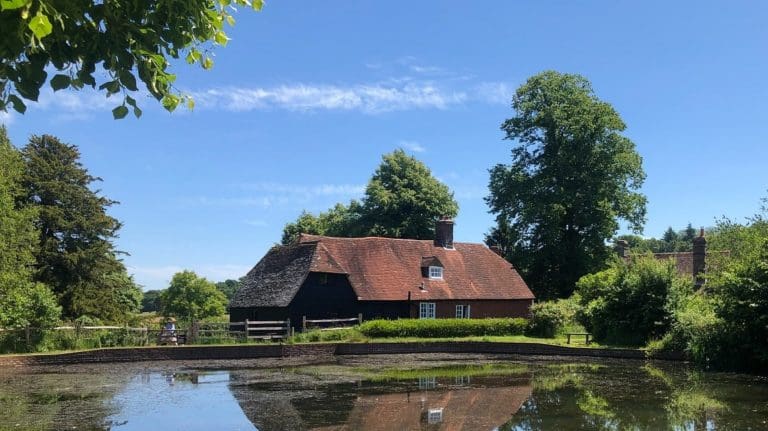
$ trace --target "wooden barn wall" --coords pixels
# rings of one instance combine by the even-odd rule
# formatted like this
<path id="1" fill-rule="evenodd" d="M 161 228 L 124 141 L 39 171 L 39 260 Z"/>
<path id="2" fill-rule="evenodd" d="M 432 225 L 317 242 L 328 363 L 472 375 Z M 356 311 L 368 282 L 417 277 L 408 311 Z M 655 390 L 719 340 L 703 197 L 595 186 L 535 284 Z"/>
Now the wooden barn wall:
<path id="1" fill-rule="evenodd" d="M 302 316 L 312 319 L 340 318 L 357 317 L 359 311 L 357 305 L 357 298 L 346 276 L 342 274 L 334 274 L 310 273 L 289 306 L 289 315 L 292 321 L 301 325 Z"/>

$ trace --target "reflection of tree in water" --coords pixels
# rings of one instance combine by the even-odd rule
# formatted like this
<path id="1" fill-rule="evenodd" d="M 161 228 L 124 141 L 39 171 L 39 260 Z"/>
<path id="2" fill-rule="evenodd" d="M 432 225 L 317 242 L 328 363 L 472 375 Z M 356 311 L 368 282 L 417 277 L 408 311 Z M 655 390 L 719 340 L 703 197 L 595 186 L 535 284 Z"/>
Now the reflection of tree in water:
<path id="1" fill-rule="evenodd" d="M 127 382 L 127 378 L 99 373 L 79 373 L 75 374 L 36 374 L 32 376 L 26 374 L 0 375 L 0 429 L 23 429 L 46 430 L 74 429 L 81 430 L 108 430 L 119 424 L 113 423 L 107 419 L 116 410 L 109 401 Z"/>
<path id="2" fill-rule="evenodd" d="M 768 387 L 763 383 L 746 390 L 748 383 L 737 381 L 739 376 L 705 375 L 680 367 L 667 367 L 663 370 L 649 365 L 641 368 L 635 365 L 618 365 L 604 366 L 568 364 L 545 366 L 535 372 L 533 393 L 514 418 L 499 429 L 504 430 L 594 429 L 601 430 L 633 429 L 638 430 L 679 429 L 693 430 L 716 429 L 762 429 L 768 426 L 764 417 L 767 410 Z M 741 376 L 747 380 L 756 380 L 752 377 Z"/>

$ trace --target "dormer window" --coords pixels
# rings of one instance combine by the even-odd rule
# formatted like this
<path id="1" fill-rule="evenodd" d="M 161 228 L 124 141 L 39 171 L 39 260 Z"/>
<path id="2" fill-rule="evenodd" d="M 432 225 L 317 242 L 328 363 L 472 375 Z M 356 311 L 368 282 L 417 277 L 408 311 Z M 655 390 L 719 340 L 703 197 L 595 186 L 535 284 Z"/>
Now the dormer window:
<path id="1" fill-rule="evenodd" d="M 442 279 L 443 277 L 443 267 L 437 266 L 429 266 L 429 270 L 428 274 L 430 279 Z"/>

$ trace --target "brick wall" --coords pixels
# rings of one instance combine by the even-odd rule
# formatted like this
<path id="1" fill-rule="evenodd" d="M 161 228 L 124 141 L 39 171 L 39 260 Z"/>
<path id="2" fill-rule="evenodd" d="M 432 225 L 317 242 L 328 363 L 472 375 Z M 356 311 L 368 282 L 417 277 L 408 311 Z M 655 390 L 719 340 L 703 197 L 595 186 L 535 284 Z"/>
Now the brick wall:
<path id="1" fill-rule="evenodd" d="M 322 357 L 331 357 L 335 355 L 408 354 L 418 353 L 491 354 L 506 354 L 602 357 L 609 358 L 646 359 L 645 351 L 630 349 L 618 349 L 576 348 L 528 343 L 462 342 L 427 342 L 425 343 L 340 343 L 283 345 L 279 344 L 265 345 L 197 346 L 98 349 L 88 351 L 58 354 L 16 355 L 0 356 L 0 367 L 24 367 L 38 365 L 59 365 L 89 363 L 132 362 L 174 360 L 224 360 L 305 356 Z M 655 359 L 682 360 L 682 355 L 657 355 Z"/>

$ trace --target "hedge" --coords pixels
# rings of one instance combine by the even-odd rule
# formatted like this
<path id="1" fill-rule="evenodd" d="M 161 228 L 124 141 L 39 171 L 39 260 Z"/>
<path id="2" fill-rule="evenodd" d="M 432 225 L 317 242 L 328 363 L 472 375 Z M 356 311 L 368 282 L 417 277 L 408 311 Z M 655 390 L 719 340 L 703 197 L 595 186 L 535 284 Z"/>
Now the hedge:
<path id="1" fill-rule="evenodd" d="M 499 336 L 522 335 L 527 325 L 527 320 L 523 318 L 493 318 L 489 319 L 410 319 L 388 320 L 374 320 L 365 322 L 359 326 L 359 331 L 365 336 L 374 338 L 397 337 L 437 338 L 450 337 L 483 336 Z"/>

